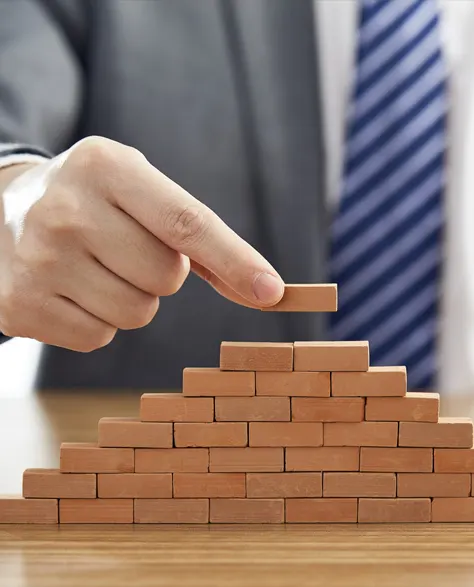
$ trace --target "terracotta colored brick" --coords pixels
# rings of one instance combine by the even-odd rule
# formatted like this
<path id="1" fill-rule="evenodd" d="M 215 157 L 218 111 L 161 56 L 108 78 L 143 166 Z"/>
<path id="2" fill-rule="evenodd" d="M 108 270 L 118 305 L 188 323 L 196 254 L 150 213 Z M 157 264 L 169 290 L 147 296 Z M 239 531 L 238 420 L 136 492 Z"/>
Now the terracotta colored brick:
<path id="1" fill-rule="evenodd" d="M 252 498 L 298 498 L 322 497 L 322 474 L 317 472 L 309 473 L 247 473 L 247 497 Z"/>
<path id="2" fill-rule="evenodd" d="M 471 448 L 473 445 L 473 424 L 471 420 L 467 418 L 440 418 L 438 423 L 400 422 L 399 429 L 399 446 L 427 447 L 442 448 Z"/>
<path id="3" fill-rule="evenodd" d="M 398 421 L 421 422 L 437 422 L 439 417 L 439 410 L 440 396 L 436 393 L 426 393 L 408 392 L 405 397 L 368 397 L 366 405 L 366 420 L 372 421 Z"/>
<path id="4" fill-rule="evenodd" d="M 276 472 L 284 470 L 284 448 L 255 448 L 247 447 L 245 448 L 210 448 L 210 466 L 209 470 L 212 472 Z"/>
<path id="5" fill-rule="evenodd" d="M 247 423 L 239 422 L 235 423 L 221 422 L 195 424 L 191 423 L 178 423 L 174 425 L 174 438 L 176 447 L 242 447 L 247 445 Z"/>
<path id="6" fill-rule="evenodd" d="M 59 502 L 59 519 L 61 524 L 68 523 L 81 524 L 92 524 L 133 523 L 133 499 L 97 499 L 93 500 L 73 499 L 61 499 Z"/>
<path id="7" fill-rule="evenodd" d="M 101 448 L 92 443 L 62 443 L 60 450 L 60 471 L 64 473 L 109 473 L 134 472 L 134 451 L 130 448 Z"/>
<path id="8" fill-rule="evenodd" d="M 323 480 L 323 497 L 396 497 L 396 475 L 392 473 L 368 473 L 348 472 L 344 473 L 332 472 L 324 473 Z"/>
<path id="9" fill-rule="evenodd" d="M 212 422 L 214 418 L 214 403 L 212 397 L 200 397 L 192 398 L 186 397 L 181 394 L 173 393 L 166 394 L 162 393 L 150 393 L 141 395 L 140 419 L 145 422 L 149 421 L 162 422 Z"/>
<path id="10" fill-rule="evenodd" d="M 103 418 L 99 420 L 98 431 L 98 443 L 100 447 L 118 447 L 163 448 L 172 448 L 173 425 L 169 423 L 141 422 L 138 418 Z"/>
<path id="11" fill-rule="evenodd" d="M 337 284 L 286 284 L 282 299 L 276 304 L 270 307 L 262 308 L 262 311 L 301 312 L 333 312 L 337 311 Z"/>
<path id="12" fill-rule="evenodd" d="M 393 447 L 397 446 L 398 424 L 394 422 L 361 422 L 357 423 L 324 423 L 324 445 L 329 446 L 354 446 Z"/>
<path id="13" fill-rule="evenodd" d="M 279 423 L 251 422 L 249 425 L 249 442 L 250 446 L 270 447 L 293 446 L 303 447 L 322 446 L 323 430 L 323 423 L 305 423 L 287 422 Z"/>
<path id="14" fill-rule="evenodd" d="M 294 371 L 352 371 L 367 371 L 369 367 L 369 349 L 367 341 L 343 341 L 339 342 L 329 341 L 314 341 L 310 342 L 294 342 Z"/>
<path id="15" fill-rule="evenodd" d="M 255 373 L 248 371 L 244 372 L 232 371 L 222 371 L 217 368 L 185 368 L 183 372 L 183 392 L 184 396 L 251 396 L 255 395 Z"/>
<path id="16" fill-rule="evenodd" d="M 320 499 L 286 499 L 286 523 L 350 523 L 357 522 L 357 499 L 353 498 L 324 498 Z"/>
<path id="17" fill-rule="evenodd" d="M 359 471 L 359 447 L 329 447 L 307 448 L 292 448 L 290 447 L 286 449 L 286 471 Z"/>
<path id="18" fill-rule="evenodd" d="M 98 474 L 98 498 L 172 498 L 172 473 L 152 474 L 140 474 L 133 473 L 129 474 Z"/>
<path id="19" fill-rule="evenodd" d="M 284 499 L 210 499 L 210 523 L 228 523 L 249 524 L 251 523 L 262 524 L 284 523 Z"/>
<path id="20" fill-rule="evenodd" d="M 360 470 L 370 472 L 411 472 L 428 473 L 433 471 L 433 450 L 428 448 L 382 448 L 362 447 L 360 454 Z"/>
<path id="21" fill-rule="evenodd" d="M 171 449 L 136 449 L 135 454 L 135 472 L 140 473 L 195 472 L 207 472 L 209 468 L 209 450 L 205 448 L 175 448 Z"/>
<path id="22" fill-rule="evenodd" d="M 27 469 L 23 475 L 23 496 L 26 498 L 96 498 L 96 474 L 64 474 L 56 469 Z"/>
<path id="23" fill-rule="evenodd" d="M 222 342 L 220 352 L 220 369 L 224 371 L 293 371 L 293 343 L 287 343 L 226 342 L 225 342 Z"/>
<path id="24" fill-rule="evenodd" d="M 290 421 L 290 399 L 283 397 L 253 397 L 249 398 L 225 397 L 215 399 L 215 421 Z"/>
<path id="25" fill-rule="evenodd" d="M 474 449 L 434 449 L 434 471 L 442 473 L 474 473 Z"/>
<path id="26" fill-rule="evenodd" d="M 198 498 L 221 497 L 245 497 L 246 493 L 246 481 L 244 473 L 176 473 L 173 477 L 173 489 L 175 498 Z"/>
<path id="27" fill-rule="evenodd" d="M 135 523 L 176 524 L 207 524 L 209 521 L 209 499 L 135 499 Z"/>
<path id="28" fill-rule="evenodd" d="M 469 497 L 471 490 L 471 478 L 470 474 L 426 473 L 402 473 L 397 475 L 397 497 Z"/>
<path id="29" fill-rule="evenodd" d="M 428 498 L 407 499 L 403 498 L 395 499 L 359 499 L 358 523 L 426 523 L 431 521 L 431 500 Z"/>
<path id="30" fill-rule="evenodd" d="M 330 373 L 326 372 L 293 372 L 260 372 L 256 373 L 256 395 L 282 396 L 330 397 Z"/>
<path id="31" fill-rule="evenodd" d="M 291 398 L 292 406 L 292 421 L 309 422 L 359 422 L 364 420 L 364 412 L 365 402 L 363 398 L 338 398 L 334 397 L 324 398 L 297 398 Z"/>
<path id="32" fill-rule="evenodd" d="M 8 497 L 2 496 L 0 499 L 0 524 L 58 524 L 58 500 L 54 499 L 25 499 L 21 497 Z"/>
<path id="33" fill-rule="evenodd" d="M 407 376 L 405 367 L 369 367 L 368 372 L 332 372 L 331 393 L 334 396 L 356 396 L 360 397 L 381 396 L 405 396 L 407 389 Z"/>
<path id="34" fill-rule="evenodd" d="M 464 498 L 434 498 L 432 501 L 432 522 L 443 522 L 454 523 L 465 522 L 474 523 L 474 498 L 470 497 L 466 497 Z"/>

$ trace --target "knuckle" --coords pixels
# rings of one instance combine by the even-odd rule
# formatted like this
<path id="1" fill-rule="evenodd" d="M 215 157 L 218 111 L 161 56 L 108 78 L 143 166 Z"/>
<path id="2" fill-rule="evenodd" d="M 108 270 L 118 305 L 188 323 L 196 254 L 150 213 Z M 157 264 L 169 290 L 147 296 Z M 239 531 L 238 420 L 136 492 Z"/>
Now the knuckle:
<path id="1" fill-rule="evenodd" d="M 71 192 L 61 191 L 56 190 L 55 193 L 47 197 L 31 211 L 35 213 L 34 220 L 45 230 L 47 234 L 54 235 L 75 235 L 84 231 L 85 221 L 81 197 Z"/>
<path id="2" fill-rule="evenodd" d="M 209 227 L 209 220 L 203 210 L 197 206 L 189 205 L 182 209 L 177 209 L 170 212 L 166 220 L 165 225 L 170 237 L 171 245 L 179 249 L 198 246 L 202 242 L 205 237 Z"/>
<path id="3" fill-rule="evenodd" d="M 91 136 L 83 139 L 76 144 L 73 148 L 70 155 L 69 160 L 71 164 L 76 165 L 86 171 L 90 172 L 99 171 L 103 174 L 104 168 L 106 168 L 116 160 L 116 153 L 117 151 L 115 142 L 107 138 L 96 136 Z"/>
<path id="4" fill-rule="evenodd" d="M 176 294 L 182 287 L 189 273 L 189 262 L 186 258 L 179 254 L 175 254 L 167 270 L 166 275 L 157 283 L 155 288 L 158 296 L 170 296 Z"/>
<path id="5" fill-rule="evenodd" d="M 98 326 L 89 328 L 85 336 L 76 342 L 73 350 L 84 353 L 89 353 L 109 345 L 115 337 L 117 329 L 111 326 L 105 325 Z"/>
<path id="6" fill-rule="evenodd" d="M 159 298 L 148 295 L 145 294 L 141 300 L 130 306 L 128 313 L 124 315 L 119 326 L 122 330 L 131 330 L 141 328 L 147 326 L 152 321 L 158 310 L 159 306 Z"/>

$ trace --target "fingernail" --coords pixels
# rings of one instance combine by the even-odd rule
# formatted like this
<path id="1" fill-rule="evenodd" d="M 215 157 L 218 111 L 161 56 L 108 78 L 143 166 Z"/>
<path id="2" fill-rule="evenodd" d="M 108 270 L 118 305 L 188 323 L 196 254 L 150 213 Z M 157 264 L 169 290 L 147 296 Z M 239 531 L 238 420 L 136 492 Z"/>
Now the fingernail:
<path id="1" fill-rule="evenodd" d="M 261 273 L 255 279 L 253 288 L 256 298 L 263 303 L 268 304 L 276 303 L 282 298 L 284 287 L 283 281 L 279 278 L 271 274 L 265 273 Z"/>

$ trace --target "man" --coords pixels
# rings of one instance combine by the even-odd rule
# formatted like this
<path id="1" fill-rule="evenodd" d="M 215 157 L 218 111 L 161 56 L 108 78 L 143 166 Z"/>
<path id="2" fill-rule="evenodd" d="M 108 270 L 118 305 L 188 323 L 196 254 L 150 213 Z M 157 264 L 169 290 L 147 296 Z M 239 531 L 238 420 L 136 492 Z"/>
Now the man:
<path id="1" fill-rule="evenodd" d="M 331 120 L 330 105 L 322 117 L 320 94 L 339 70 L 328 44 L 328 36 L 329 9 L 334 23 L 348 23 L 347 15 L 358 3 L 271 0 L 172 0 L 149 1 L 17 0 L 0 5 L 0 46 L 2 57 L 0 103 L 0 139 L 20 146 L 6 145 L 3 153 L 27 164 L 24 154 L 61 153 L 82 138 L 95 134 L 115 140 L 87 139 L 53 160 L 24 173 L 20 165 L 5 167 L 1 175 L 7 228 L 2 263 L 4 311 L 0 303 L 0 328 L 8 334 L 33 337 L 60 347 L 85 351 L 111 343 L 89 356 L 49 346 L 43 357 L 40 386 L 118 386 L 161 387 L 178 384 L 183 365 L 215 365 L 220 339 L 289 340 L 326 337 L 339 331 L 350 336 L 336 321 L 328 333 L 321 317 L 285 316 L 245 309 L 209 293 L 196 278 L 169 299 L 150 326 L 129 332 L 115 332 L 146 325 L 157 310 L 159 296 L 179 290 L 190 267 L 228 297 L 250 306 L 269 305 L 281 296 L 281 283 L 275 270 L 186 193 L 192 194 L 262 252 L 286 281 L 325 281 L 338 273 L 338 248 L 347 235 L 333 230 L 333 250 L 326 264 L 328 240 L 322 119 Z M 429 0 L 360 0 L 371 26 L 383 20 L 374 36 L 412 30 L 422 4 L 434 4 Z M 430 374 L 419 381 L 431 383 L 434 344 L 432 323 L 420 363 L 430 365 Z M 265 281 L 263 297 L 256 296 L 251 284 L 262 273 L 273 275 L 277 281 Z M 358 322 L 358 305 L 343 305 L 342 319 Z M 395 339 L 374 352 L 387 357 L 404 341 Z M 353 284 L 342 276 L 341 296 Z M 351 271 L 365 273 L 359 261 L 350 264 Z M 154 167 L 186 189 L 187 193 L 159 173 Z M 326 134 L 326 147 L 336 135 Z M 317 76 L 322 60 L 323 77 Z"/>

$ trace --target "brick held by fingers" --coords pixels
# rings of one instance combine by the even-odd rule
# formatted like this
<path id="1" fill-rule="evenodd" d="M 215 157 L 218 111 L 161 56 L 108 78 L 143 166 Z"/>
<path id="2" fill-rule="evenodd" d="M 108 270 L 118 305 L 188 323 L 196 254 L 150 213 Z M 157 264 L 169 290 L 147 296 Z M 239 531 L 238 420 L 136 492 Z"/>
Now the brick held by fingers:
<path id="1" fill-rule="evenodd" d="M 205 524 L 209 523 L 209 499 L 163 499 L 134 499 L 134 523 L 140 523 L 167 524 Z"/>
<path id="2" fill-rule="evenodd" d="M 241 524 L 280 524 L 284 522 L 285 510 L 284 499 L 254 499 L 248 498 L 244 499 L 210 499 L 210 523 L 219 523 L 230 524 L 234 523 Z"/>
<path id="3" fill-rule="evenodd" d="M 185 368 L 183 371 L 183 396 L 207 397 L 224 396 L 251 396 L 255 395 L 255 374 L 252 370 L 242 371 L 223 371 L 218 368 Z"/>
<path id="4" fill-rule="evenodd" d="M 60 449 L 60 471 L 63 473 L 109 473 L 134 472 L 134 450 L 131 448 L 102 448 L 93 443 L 62 443 Z"/>
<path id="5" fill-rule="evenodd" d="M 285 471 L 291 471 L 359 471 L 359 447 L 324 447 L 307 448 L 291 447 L 285 448 L 286 458 Z"/>
<path id="6" fill-rule="evenodd" d="M 366 372 L 333 372 L 331 378 L 331 393 L 333 396 L 366 397 L 401 397 L 406 395 L 407 389 L 407 375 L 405 367 L 370 367 Z"/>
<path id="7" fill-rule="evenodd" d="M 369 346 L 367 341 L 343 341 L 339 342 L 329 341 L 313 341 L 309 342 L 294 342 L 294 370 L 306 372 L 331 372 L 336 371 L 347 372 L 366 372 L 369 368 Z"/>
<path id="8" fill-rule="evenodd" d="M 299 372 L 293 371 L 291 372 L 256 372 L 256 395 L 277 396 L 330 397 L 330 372 Z"/>
<path id="9" fill-rule="evenodd" d="M 219 397 L 215 399 L 215 417 L 216 421 L 232 421 L 236 422 L 241 421 L 247 422 L 254 421 L 290 421 L 290 399 L 283 397 L 259 397 L 258 396 L 245 398 L 239 397 Z"/>
<path id="10" fill-rule="evenodd" d="M 336 397 L 322 398 L 302 398 L 296 397 L 291 399 L 292 413 L 292 421 L 299 422 L 360 422 L 364 420 L 364 413 L 365 403 L 363 398 L 340 398 Z"/>
<path id="11" fill-rule="evenodd" d="M 323 497 L 396 497 L 396 475 L 393 473 L 370 473 L 346 472 L 342 473 L 334 472 L 325 472 L 323 476 Z"/>
<path id="12" fill-rule="evenodd" d="M 208 472 L 209 468 L 209 448 L 174 448 L 170 449 L 135 449 L 135 473 L 157 473 L 194 472 Z"/>
<path id="13" fill-rule="evenodd" d="M 223 371 L 246 371 L 289 372 L 293 370 L 293 343 L 253 342 L 222 342 L 220 350 L 220 369 Z"/>
<path id="14" fill-rule="evenodd" d="M 133 523 L 134 516 L 133 507 L 133 499 L 96 499 L 92 500 L 88 499 L 59 499 L 59 522 L 62 524 L 66 523 L 81 524 L 116 524 L 114 523 L 126 524 Z"/>
<path id="15" fill-rule="evenodd" d="M 144 422 L 212 422 L 214 418 L 214 402 L 212 397 L 186 397 L 179 393 L 146 393 L 141 396 L 140 413 L 140 419 Z"/>
<path id="16" fill-rule="evenodd" d="M 248 443 L 248 437 L 247 432 L 248 424 L 244 422 L 215 422 L 211 423 L 178 423 L 174 424 L 174 442 L 176 447 L 201 447 L 205 448 L 216 447 L 245 447 Z"/>
<path id="17" fill-rule="evenodd" d="M 284 470 L 284 449 L 281 447 L 247 447 L 243 448 L 210 448 L 210 461 L 209 468 L 210 472 L 280 472 Z"/>
<path id="18" fill-rule="evenodd" d="M 353 523 L 357 522 L 358 499 L 354 498 L 330 498 L 302 499 L 286 499 L 286 523 Z"/>
<path id="19" fill-rule="evenodd" d="M 23 474 L 23 497 L 28 498 L 96 498 L 97 493 L 96 482 L 96 475 L 91 473 L 82 473 L 77 474 L 71 473 L 62 473 L 56 469 L 26 469 Z"/>
<path id="20" fill-rule="evenodd" d="M 410 499 L 406 498 L 381 499 L 359 498 L 358 519 L 358 523 L 427 523 L 431 521 L 431 500 L 428 498 L 414 498 Z"/>
<path id="21" fill-rule="evenodd" d="M 367 472 L 386 472 L 409 473 L 429 473 L 433 471 L 433 449 L 429 448 L 401 448 L 361 447 L 360 452 L 360 470 Z"/>
<path id="22" fill-rule="evenodd" d="M 433 423 L 438 422 L 440 402 L 440 397 L 438 393 L 408 392 L 405 397 L 368 397 L 366 405 L 366 420 L 371 421 L 396 421 L 419 422 L 429 422 Z"/>
<path id="23" fill-rule="evenodd" d="M 338 300 L 337 299 L 337 284 L 286 284 L 282 299 L 276 304 L 270 307 L 262 308 L 262 311 L 285 312 L 333 312 L 337 311 Z"/>
<path id="24" fill-rule="evenodd" d="M 450 418 L 440 417 L 438 423 L 406 422 L 400 422 L 399 427 L 399 446 L 404 446 L 440 448 L 473 448 L 473 424 L 471 419 L 467 418 Z"/>
<path id="25" fill-rule="evenodd" d="M 471 493 L 471 475 L 467 473 L 401 473 L 397 475 L 397 496 L 402 497 L 468 497 Z"/>
<path id="26" fill-rule="evenodd" d="M 58 499 L 26 499 L 22 497 L 8 496 L 10 497 L 2 496 L 0 499 L 0 524 L 58 524 Z"/>
<path id="27" fill-rule="evenodd" d="M 171 448 L 173 445 L 173 425 L 170 423 L 142 422 L 137 418 L 129 418 L 121 417 L 119 418 L 101 418 L 98 427 L 98 443 L 100 447 L 135 448 Z"/>

